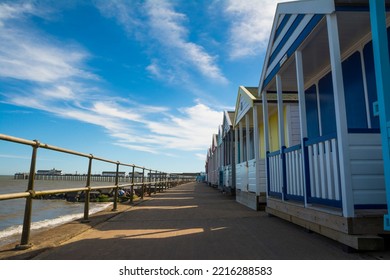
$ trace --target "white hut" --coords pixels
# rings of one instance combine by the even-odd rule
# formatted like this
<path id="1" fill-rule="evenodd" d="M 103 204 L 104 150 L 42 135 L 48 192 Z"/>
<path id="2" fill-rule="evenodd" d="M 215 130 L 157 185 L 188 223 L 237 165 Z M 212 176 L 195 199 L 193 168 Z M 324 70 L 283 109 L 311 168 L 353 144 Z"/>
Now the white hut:
<path id="1" fill-rule="evenodd" d="M 234 133 L 232 121 L 234 117 L 234 111 L 224 111 L 223 116 L 223 121 L 221 129 L 221 138 L 222 142 L 221 151 L 221 160 L 222 182 L 222 190 L 227 193 L 234 194 L 235 192 L 235 167 L 234 144 Z"/>
<path id="2" fill-rule="evenodd" d="M 287 94 L 283 97 L 285 101 L 280 110 L 283 114 L 278 116 L 277 95 L 274 93 L 268 93 L 267 107 L 263 107 L 261 99 L 257 97 L 258 93 L 258 87 L 248 87 L 240 86 L 238 92 L 234 120 L 235 141 L 236 183 L 236 200 L 241 203 L 253 209 L 257 210 L 262 209 L 266 202 L 266 153 L 264 137 L 264 132 L 269 130 L 268 139 L 268 144 L 271 148 L 267 150 L 273 152 L 279 150 L 279 145 L 278 118 L 282 118 L 285 127 L 286 135 L 283 139 L 290 146 L 295 145 L 299 140 L 299 125 L 297 99 L 297 94 Z"/>
<path id="3" fill-rule="evenodd" d="M 217 134 L 213 134 L 212 137 L 212 142 L 207 155 L 206 163 L 207 171 L 206 169 L 207 177 L 207 182 L 210 186 L 217 187 L 218 185 L 219 168 L 218 159 L 218 151 L 217 138 Z"/>

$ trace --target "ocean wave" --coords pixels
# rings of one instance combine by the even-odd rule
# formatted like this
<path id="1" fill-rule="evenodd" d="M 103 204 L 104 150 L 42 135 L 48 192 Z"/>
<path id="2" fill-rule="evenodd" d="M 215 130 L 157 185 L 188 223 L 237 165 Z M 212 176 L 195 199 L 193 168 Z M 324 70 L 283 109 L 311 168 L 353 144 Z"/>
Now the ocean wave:
<path id="1" fill-rule="evenodd" d="M 78 213 L 76 214 L 68 214 L 50 219 L 46 219 L 39 221 L 31 223 L 31 230 L 34 231 L 57 226 L 76 220 L 83 217 L 83 213 Z M 23 233 L 22 232 L 23 225 L 14 225 L 16 226 L 11 226 L 1 231 L 0 232 L 0 245 L 6 243 L 4 239 Z M 112 205 L 112 203 L 100 203 L 90 207 L 89 215 L 102 211 Z"/>

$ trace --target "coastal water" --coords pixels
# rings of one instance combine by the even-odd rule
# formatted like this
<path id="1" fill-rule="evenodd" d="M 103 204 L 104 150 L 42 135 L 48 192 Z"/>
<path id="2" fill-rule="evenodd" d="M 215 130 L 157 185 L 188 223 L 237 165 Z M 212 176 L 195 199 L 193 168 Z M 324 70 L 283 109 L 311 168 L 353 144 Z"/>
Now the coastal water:
<path id="1" fill-rule="evenodd" d="M 54 199 L 43 200 L 33 199 L 32 222 L 31 228 L 32 232 L 59 225 L 74 220 L 78 219 L 83 217 L 84 209 L 84 203 L 76 202 L 67 202 L 66 200 Z M 20 240 L 24 214 L 25 203 L 26 199 L 16 199 L 0 201 L 0 247 L 6 244 Z M 35 180 L 35 190 L 44 190 L 59 189 L 81 187 L 85 187 L 85 182 L 81 181 L 66 181 L 44 180 Z M 11 176 L 0 176 L 0 194 L 5 194 L 26 191 L 28 182 L 27 180 L 16 180 Z M 101 211 L 113 204 L 111 203 L 90 203 L 90 214 Z M 113 183 L 104 182 L 95 182 L 92 184 L 96 186 L 103 185 L 107 186 Z"/>

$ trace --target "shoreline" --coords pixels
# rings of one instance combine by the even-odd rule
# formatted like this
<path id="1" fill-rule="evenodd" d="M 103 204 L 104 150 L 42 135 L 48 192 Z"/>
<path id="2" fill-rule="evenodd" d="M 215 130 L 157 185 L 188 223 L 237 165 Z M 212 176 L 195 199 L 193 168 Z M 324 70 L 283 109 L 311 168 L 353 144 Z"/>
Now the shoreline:
<path id="1" fill-rule="evenodd" d="M 117 203 L 117 211 L 112 211 L 112 207 L 108 207 L 103 210 L 90 215 L 89 223 L 82 223 L 83 218 L 75 220 L 56 226 L 31 232 L 30 242 L 34 245 L 30 248 L 25 250 L 18 250 L 14 247 L 19 244 L 19 241 L 9 243 L 0 247 L 0 260 L 27 260 L 32 259 L 47 250 L 51 248 L 59 246 L 63 243 L 76 236 L 108 220 L 149 199 L 148 196 L 142 200 L 140 199 L 131 204 L 127 203 Z"/>
<path id="2" fill-rule="evenodd" d="M 83 211 L 71 212 L 66 212 L 56 217 L 51 218 L 47 217 L 41 220 L 31 222 L 31 234 L 41 232 L 73 221 L 80 220 L 84 215 Z M 23 228 L 23 223 L 15 225 L 11 225 L 8 227 L 0 229 L 0 248 L 10 243 L 14 243 L 20 240 Z M 113 204 L 105 202 L 106 203 L 94 203 L 94 205 L 91 205 L 90 212 L 90 216 L 110 208 Z M 74 203 L 72 202 L 66 202 L 64 199 L 63 203 Z M 63 205 L 59 207 L 65 208 Z M 67 211 L 67 209 L 63 209 L 61 210 Z M 53 209 L 54 211 L 57 209 Z"/>

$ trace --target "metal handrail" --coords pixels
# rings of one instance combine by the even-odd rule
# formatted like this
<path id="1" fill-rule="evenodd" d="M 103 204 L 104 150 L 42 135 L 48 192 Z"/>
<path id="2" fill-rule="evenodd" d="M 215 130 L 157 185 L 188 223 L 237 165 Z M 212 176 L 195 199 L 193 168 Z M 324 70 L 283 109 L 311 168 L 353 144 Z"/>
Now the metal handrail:
<path id="1" fill-rule="evenodd" d="M 32 211 L 32 200 L 38 196 L 76 192 L 85 192 L 84 215 L 82 222 L 89 222 L 89 212 L 90 192 L 93 190 L 114 189 L 113 207 L 112 211 L 117 211 L 118 192 L 119 188 L 131 187 L 130 203 L 133 203 L 133 192 L 135 186 L 141 186 L 141 200 L 144 196 L 145 188 L 148 187 L 148 194 L 151 195 L 151 188 L 154 184 L 154 194 L 159 187 L 159 192 L 167 188 L 185 181 L 189 181 L 190 178 L 185 178 L 179 177 L 172 180 L 171 176 L 167 178 L 168 173 L 132 164 L 124 163 L 94 156 L 94 155 L 79 152 L 47 144 L 42 143 L 37 140 L 28 140 L 3 134 L 0 134 L 0 140 L 31 146 L 33 151 L 32 152 L 29 176 L 28 179 L 28 189 L 24 192 L 4 194 L 0 194 L 0 201 L 14 199 L 26 198 L 26 202 L 23 223 L 22 235 L 20 244 L 15 248 L 20 249 L 27 249 L 33 245 L 29 243 Z M 34 191 L 35 174 L 35 170 L 37 155 L 37 150 L 40 148 L 46 149 L 82 157 L 89 159 L 88 168 L 88 172 L 85 187 L 75 188 Z M 116 166 L 115 186 L 91 186 L 92 168 L 92 164 L 93 160 L 101 161 L 117 165 Z M 131 183 L 119 185 L 119 166 L 132 167 L 132 172 Z M 136 168 L 142 170 L 142 177 L 141 182 L 134 182 Z M 145 170 L 149 171 L 148 181 L 145 181 Z M 152 177 L 154 180 L 152 183 Z"/>

